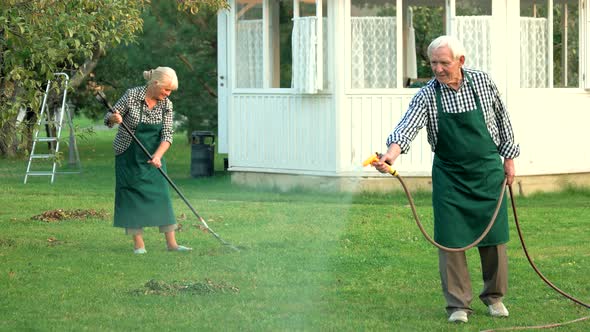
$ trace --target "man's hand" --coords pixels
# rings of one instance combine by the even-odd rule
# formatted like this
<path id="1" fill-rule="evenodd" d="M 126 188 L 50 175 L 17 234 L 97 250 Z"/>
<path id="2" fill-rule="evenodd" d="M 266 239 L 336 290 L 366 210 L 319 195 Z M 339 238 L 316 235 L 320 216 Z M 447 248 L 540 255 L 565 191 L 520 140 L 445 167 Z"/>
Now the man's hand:
<path id="1" fill-rule="evenodd" d="M 391 144 L 389 147 L 387 152 L 381 156 L 379 160 L 370 164 L 373 166 L 381 173 L 390 173 L 390 168 L 394 162 L 401 153 L 401 147 L 397 144 Z"/>
<path id="2" fill-rule="evenodd" d="M 507 185 L 511 185 L 513 183 L 515 175 L 515 171 L 514 160 L 512 159 L 504 159 L 504 167 L 505 175 L 507 179 Z"/>

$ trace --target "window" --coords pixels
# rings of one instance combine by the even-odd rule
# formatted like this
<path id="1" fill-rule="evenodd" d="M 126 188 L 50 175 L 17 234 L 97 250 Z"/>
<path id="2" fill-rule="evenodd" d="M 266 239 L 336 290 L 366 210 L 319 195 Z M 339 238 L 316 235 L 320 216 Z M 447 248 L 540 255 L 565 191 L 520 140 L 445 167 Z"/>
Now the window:
<path id="1" fill-rule="evenodd" d="M 315 93 L 324 86 L 325 50 L 327 30 L 326 21 L 326 7 L 321 0 L 236 0 L 235 11 L 236 36 L 235 43 L 236 88 L 294 88 L 298 91 L 308 93 Z"/>
<path id="2" fill-rule="evenodd" d="M 493 22 L 491 0 L 464 0 L 460 1 L 456 1 L 455 15 L 452 19 L 452 32 L 464 45 L 466 54 L 465 61 L 465 66 L 469 68 L 480 70 L 490 73 L 493 71 L 493 57 L 492 50 L 493 30 Z"/>
<path id="3" fill-rule="evenodd" d="M 446 13 L 444 0 L 421 1 L 417 0 L 402 1 L 402 8 L 397 8 L 395 0 L 378 1 L 372 0 L 351 0 L 350 15 L 351 85 L 352 89 L 418 87 L 431 79 L 432 75 L 427 54 L 427 47 L 433 39 L 445 33 Z"/>
<path id="4" fill-rule="evenodd" d="M 293 56 L 293 65 L 291 87 L 295 89 L 299 92 L 308 93 L 314 93 L 327 87 L 327 80 L 328 75 L 327 70 L 328 40 L 327 36 L 328 32 L 327 19 L 327 1 L 323 2 L 314 0 L 295 0 L 294 4 L 293 19 L 294 24 L 292 40 L 293 48 L 292 52 Z"/>
<path id="5" fill-rule="evenodd" d="M 236 36 L 235 40 L 236 78 L 236 88 L 263 88 L 263 82 L 263 0 L 238 0 L 236 3 Z"/>
<path id="6" fill-rule="evenodd" d="M 395 88 L 397 83 L 397 45 L 396 8 L 394 0 L 386 1 L 379 3 L 369 0 L 351 0 L 351 60 L 351 80 L 352 88 Z"/>
<path id="7" fill-rule="evenodd" d="M 448 10 L 445 6 L 445 1 L 441 0 L 433 0 L 428 2 L 422 1 L 408 1 L 411 16 L 407 14 L 408 18 L 403 22 L 407 22 L 409 18 L 414 28 L 415 42 L 415 47 L 407 46 L 407 41 L 404 41 L 405 49 L 409 50 L 414 49 L 416 54 L 416 77 L 404 77 L 405 87 L 420 87 L 430 80 L 433 76 L 427 53 L 428 45 L 436 38 L 447 33 L 446 28 Z M 408 63 L 405 67 L 408 68 Z"/>
<path id="8" fill-rule="evenodd" d="M 570 88 L 580 86 L 579 46 L 580 14 L 579 2 L 575 0 L 520 0 L 520 28 L 521 52 L 520 63 L 520 86 L 524 88 L 540 88 L 547 87 Z"/>
<path id="9" fill-rule="evenodd" d="M 269 3 L 269 27 L 270 41 L 269 45 L 270 53 L 269 65 L 270 79 L 270 88 L 291 88 L 292 62 L 292 41 L 291 43 L 293 28 L 293 0 L 271 0 Z"/>

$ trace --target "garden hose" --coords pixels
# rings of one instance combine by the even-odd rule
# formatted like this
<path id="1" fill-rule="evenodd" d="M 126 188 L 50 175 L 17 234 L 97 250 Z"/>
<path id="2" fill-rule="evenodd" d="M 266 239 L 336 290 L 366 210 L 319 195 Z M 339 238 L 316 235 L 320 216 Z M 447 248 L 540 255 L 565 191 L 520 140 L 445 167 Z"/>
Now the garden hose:
<path id="1" fill-rule="evenodd" d="M 563 296 L 577 304 L 590 309 L 590 304 L 584 302 L 563 291 L 546 278 L 537 267 L 530 256 L 525 243 L 518 219 L 512 186 L 507 184 L 506 177 L 502 183 L 497 206 L 489 224 L 480 237 L 471 244 L 462 248 L 448 248 L 441 245 L 434 241 L 425 230 L 418 216 L 413 199 L 403 179 L 396 170 L 389 166 L 389 174 L 397 178 L 401 185 L 405 193 L 409 203 L 416 223 L 426 240 L 438 248 L 443 250 L 453 252 L 464 251 L 477 245 L 487 234 L 493 225 L 497 216 L 499 208 L 502 202 L 505 192 L 504 187 L 508 186 L 514 219 L 520 242 L 526 257 L 530 265 L 539 277 L 551 288 Z M 590 316 L 586 316 L 577 319 L 565 322 L 544 325 L 502 328 L 485 330 L 480 332 L 506 331 L 511 330 L 541 329 L 558 327 L 590 319 Z M 364 167 L 375 161 L 379 161 L 381 154 L 377 153 L 363 162 Z"/>
<path id="2" fill-rule="evenodd" d="M 487 235 L 493 226 L 497 217 L 500 208 L 503 201 L 505 190 L 501 190 L 506 186 L 507 180 L 503 181 L 497 201 L 497 205 L 489 223 L 480 236 L 473 242 L 465 247 L 457 248 L 452 248 L 444 246 L 438 243 L 427 233 L 419 219 L 413 199 L 405 183 L 397 171 L 389 165 L 388 173 L 397 178 L 400 182 L 409 202 L 414 218 L 418 227 L 426 240 L 439 249 L 449 252 L 462 252 L 477 246 Z M 367 166 L 373 162 L 379 161 L 382 155 L 378 152 L 363 162 L 363 166 Z"/>
<path id="3" fill-rule="evenodd" d="M 223 244 L 229 247 L 234 250 L 239 251 L 237 247 L 231 244 L 220 237 L 217 233 L 212 230 L 201 216 L 197 212 L 192 206 L 176 185 L 164 171 L 160 168 L 158 168 L 160 173 L 172 187 L 177 193 L 183 201 L 197 218 L 201 223 L 206 231 L 210 233 Z M 125 122 L 121 122 L 120 124 L 124 129 L 138 145 L 144 153 L 150 160 L 153 159 L 152 155 L 150 153 L 143 145 L 127 125 Z M 115 112 L 102 91 L 97 91 L 95 96 L 97 100 L 104 104 L 111 112 L 115 113 Z"/>

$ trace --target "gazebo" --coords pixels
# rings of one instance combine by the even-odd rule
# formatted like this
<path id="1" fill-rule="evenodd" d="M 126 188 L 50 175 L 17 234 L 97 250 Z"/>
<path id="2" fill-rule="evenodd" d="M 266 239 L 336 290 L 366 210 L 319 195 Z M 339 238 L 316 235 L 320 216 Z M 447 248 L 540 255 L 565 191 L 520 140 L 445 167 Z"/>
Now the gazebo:
<path id="1" fill-rule="evenodd" d="M 406 109 L 412 97 L 432 76 L 425 55 L 425 48 L 433 37 L 443 34 L 456 35 L 467 48 L 466 66 L 486 71 L 492 76 L 503 96 L 522 152 L 516 161 L 517 183 L 520 193 L 555 189 L 567 183 L 590 185 L 590 152 L 583 146 L 590 136 L 587 124 L 590 120 L 590 80 L 587 73 L 590 63 L 590 29 L 589 0 L 233 0 L 229 0 L 231 9 L 218 13 L 218 75 L 219 107 L 218 150 L 227 154 L 232 181 L 244 184 L 262 184 L 284 188 L 309 186 L 339 190 L 388 190 L 398 186 L 394 181 L 383 181 L 383 176 L 373 169 L 361 167 L 362 160 L 376 151 L 384 151 L 386 138 Z M 408 154 L 401 157 L 395 166 L 414 188 L 430 188 L 432 154 L 424 129 L 414 142 Z"/>

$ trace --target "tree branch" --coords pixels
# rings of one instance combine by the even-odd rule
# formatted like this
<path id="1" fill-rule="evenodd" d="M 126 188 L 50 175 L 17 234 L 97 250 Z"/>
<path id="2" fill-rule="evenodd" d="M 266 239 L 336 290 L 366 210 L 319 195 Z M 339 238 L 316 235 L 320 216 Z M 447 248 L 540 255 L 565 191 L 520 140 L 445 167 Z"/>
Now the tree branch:
<path id="1" fill-rule="evenodd" d="M 81 84 L 86 78 L 96 67 L 101 56 L 102 56 L 102 52 L 97 45 L 94 50 L 91 58 L 86 60 L 85 62 L 79 69 L 71 79 L 69 86 L 74 89 L 81 85 Z"/>
<path id="2" fill-rule="evenodd" d="M 215 98 L 218 98 L 218 96 L 216 92 L 203 80 L 201 78 L 197 77 L 197 78 L 201 83 L 205 89 L 209 94 L 211 96 Z"/>
<path id="3" fill-rule="evenodd" d="M 209 86 L 204 80 L 199 77 L 196 77 L 197 79 L 202 85 L 211 97 L 218 98 L 218 96 L 214 89 Z M 188 67 L 191 72 L 195 72 L 193 67 L 185 56 L 181 54 L 178 54 L 177 57 Z"/>

